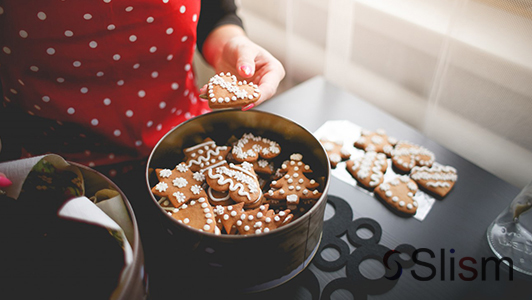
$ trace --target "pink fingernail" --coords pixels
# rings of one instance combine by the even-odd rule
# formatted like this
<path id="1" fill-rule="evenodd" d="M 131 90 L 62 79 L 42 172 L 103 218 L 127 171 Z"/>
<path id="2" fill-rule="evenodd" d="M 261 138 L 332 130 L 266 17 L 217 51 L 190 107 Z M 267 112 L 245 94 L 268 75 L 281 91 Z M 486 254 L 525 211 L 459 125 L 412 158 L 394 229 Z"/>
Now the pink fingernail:
<path id="1" fill-rule="evenodd" d="M 249 66 L 245 65 L 244 65 L 240 67 L 240 70 L 247 76 L 251 75 L 251 68 Z"/>
<path id="2" fill-rule="evenodd" d="M 253 103 L 250 104 L 242 108 L 242 111 L 246 111 L 251 109 L 256 105 Z"/>
<path id="3" fill-rule="evenodd" d="M 8 187 L 13 184 L 12 183 L 8 178 L 1 176 L 0 179 L 0 188 L 4 188 Z"/>

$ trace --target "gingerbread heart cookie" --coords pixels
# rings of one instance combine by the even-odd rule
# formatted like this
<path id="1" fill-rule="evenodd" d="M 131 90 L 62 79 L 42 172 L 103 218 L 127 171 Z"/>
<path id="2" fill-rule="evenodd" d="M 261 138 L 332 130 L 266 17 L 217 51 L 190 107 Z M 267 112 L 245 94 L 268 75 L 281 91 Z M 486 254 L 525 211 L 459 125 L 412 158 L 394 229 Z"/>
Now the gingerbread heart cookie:
<path id="1" fill-rule="evenodd" d="M 184 149 L 184 151 L 186 158 L 186 162 L 188 167 L 195 172 L 199 171 L 203 172 L 204 170 L 212 168 L 226 163 L 226 158 L 232 147 L 224 146 L 217 146 L 215 142 L 211 138 L 206 138 L 203 142 L 194 146 Z"/>
<path id="2" fill-rule="evenodd" d="M 354 144 L 354 146 L 360 149 L 367 151 L 373 151 L 381 153 L 385 153 L 386 155 L 390 156 L 393 148 L 397 143 L 397 139 L 388 136 L 384 129 L 377 129 L 375 132 L 364 129 L 361 132 L 361 136 Z"/>
<path id="3" fill-rule="evenodd" d="M 323 146 L 325 149 L 329 159 L 332 168 L 336 168 L 337 164 L 342 161 L 345 160 L 349 159 L 351 155 L 348 150 L 344 148 L 342 143 L 340 143 L 323 139 L 321 139 L 320 142 Z"/>
<path id="4" fill-rule="evenodd" d="M 346 161 L 346 168 L 351 174 L 360 184 L 369 189 L 372 189 L 383 182 L 384 178 L 384 174 L 388 166 L 387 160 L 387 156 L 383 153 L 379 153 L 373 151 L 365 152 L 363 156 L 353 159 Z"/>
<path id="5" fill-rule="evenodd" d="M 405 215 L 414 215 L 417 211 L 418 204 L 416 200 L 413 199 L 418 189 L 417 184 L 407 176 L 403 175 L 404 176 L 399 176 L 390 181 L 386 181 L 379 185 L 375 190 L 375 194 L 388 204 L 392 208 Z"/>
<path id="6" fill-rule="evenodd" d="M 156 174 L 159 181 L 152 189 L 153 194 L 160 197 L 165 197 L 177 208 L 192 199 L 206 198 L 206 194 L 202 186 L 205 180 L 205 176 L 199 172 L 194 172 L 188 167 L 186 163 L 181 163 L 173 169 L 156 169 Z"/>
<path id="7" fill-rule="evenodd" d="M 394 166 L 399 170 L 405 172 L 410 172 L 414 166 L 425 166 L 429 167 L 433 164 L 435 157 L 433 152 L 421 146 L 410 143 L 405 141 L 400 141 L 395 147 L 392 152 L 392 161 Z"/>
<path id="8" fill-rule="evenodd" d="M 276 180 L 272 181 L 270 185 L 271 189 L 264 196 L 269 200 L 276 200 L 285 203 L 288 208 L 293 209 L 300 203 L 300 200 L 312 200 L 319 199 L 322 193 L 321 193 L 316 189 L 320 186 L 314 179 L 310 179 L 305 176 L 305 173 L 312 173 L 310 166 L 303 163 L 301 154 L 295 153 L 290 156 L 290 160 L 283 163 L 279 172 L 283 174 L 283 176 Z"/>
<path id="9" fill-rule="evenodd" d="M 434 163 L 432 167 L 414 167 L 411 172 L 410 177 L 420 186 L 426 190 L 441 197 L 445 197 L 454 186 L 454 185 L 457 180 L 457 172 L 455 168 L 450 166 L 446 166 L 436 163 Z"/>
<path id="10" fill-rule="evenodd" d="M 209 81 L 207 88 L 209 103 L 209 107 L 213 109 L 221 108 L 240 107 L 248 105 L 257 101 L 260 97 L 260 91 L 257 85 L 249 82 L 237 80 L 236 76 L 229 73 L 224 74 L 223 72 L 213 76 Z"/>
<path id="11" fill-rule="evenodd" d="M 256 174 L 253 169 L 253 165 L 249 163 L 245 162 L 239 165 L 231 163 L 228 165 L 224 165 L 209 169 L 208 170 L 206 176 L 206 181 L 209 186 L 215 190 L 220 191 L 227 191 L 232 199 L 237 202 L 243 202 L 250 205 L 255 203 L 261 200 L 262 194 Z"/>
<path id="12" fill-rule="evenodd" d="M 248 162 L 252 162 L 256 161 L 260 158 L 269 159 L 276 157 L 280 153 L 281 149 L 278 143 L 262 137 L 254 135 L 250 133 L 246 133 L 233 145 L 232 152 L 233 157 L 236 161 L 241 162 L 247 161 Z"/>
<path id="13" fill-rule="evenodd" d="M 179 222 L 188 226 L 207 232 L 218 234 L 220 234 L 215 222 L 215 217 L 213 208 L 204 197 L 197 200 L 191 200 L 189 203 L 181 205 L 181 207 L 177 208 L 171 213 L 168 213 L 175 219 Z"/>

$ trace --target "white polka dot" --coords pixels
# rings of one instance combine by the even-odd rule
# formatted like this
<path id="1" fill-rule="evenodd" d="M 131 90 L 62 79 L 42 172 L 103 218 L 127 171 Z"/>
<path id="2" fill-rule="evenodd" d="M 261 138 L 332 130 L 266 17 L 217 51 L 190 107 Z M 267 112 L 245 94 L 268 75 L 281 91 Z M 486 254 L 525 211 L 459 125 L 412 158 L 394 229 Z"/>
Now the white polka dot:
<path id="1" fill-rule="evenodd" d="M 96 126 L 99 124 L 99 120 L 97 119 L 92 119 L 91 121 L 91 125 Z"/>
<path id="2" fill-rule="evenodd" d="M 18 79 L 17 81 L 22 85 L 24 86 L 25 84 L 22 80 Z"/>
<path id="3" fill-rule="evenodd" d="M 142 141 L 138 140 L 135 142 L 135 146 L 139 147 L 140 146 L 142 145 Z"/>
<path id="4" fill-rule="evenodd" d="M 128 117 L 132 117 L 133 115 L 133 111 L 131 110 L 127 110 L 125 113 L 126 116 Z"/>
<path id="5" fill-rule="evenodd" d="M 191 69 L 191 65 L 190 64 L 186 64 L 184 67 L 185 72 L 186 71 L 189 71 Z"/>
<path id="6" fill-rule="evenodd" d="M 75 113 L 75 109 L 71 107 L 67 109 L 67 113 L 72 115 L 73 114 Z"/>
<path id="7" fill-rule="evenodd" d="M 4 10 L 1 6 L 0 8 L 0 14 L 1 16 L 4 12 Z"/>
<path id="8" fill-rule="evenodd" d="M 113 134 L 118 137 L 119 136 L 121 135 L 121 131 L 117 129 L 115 130 L 114 130 Z"/>
<path id="9" fill-rule="evenodd" d="M 39 12 L 38 11 L 37 16 L 40 20 L 45 20 L 47 16 L 46 15 L 44 12 Z"/>
<path id="10" fill-rule="evenodd" d="M 137 40 L 137 36 L 136 35 L 132 35 L 129 37 L 129 41 L 131 42 L 135 42 Z"/>
<path id="11" fill-rule="evenodd" d="M 107 27 L 107 29 L 111 31 L 112 30 L 116 29 L 116 26 L 113 24 L 109 24 Z"/>
<path id="12" fill-rule="evenodd" d="M 170 28 L 166 29 L 166 34 L 170 35 L 171 34 L 173 33 L 174 29 L 173 28 Z"/>
<path id="13" fill-rule="evenodd" d="M 39 71 L 39 68 L 36 66 L 31 66 L 30 69 L 31 71 L 35 72 Z"/>
<path id="14" fill-rule="evenodd" d="M 152 53 L 156 52 L 157 51 L 157 47 L 156 46 L 152 46 L 151 48 L 150 46 L 149 52 Z"/>
<path id="15" fill-rule="evenodd" d="M 185 42 L 188 38 L 188 36 L 184 36 L 181 38 L 181 42 Z"/>
<path id="16" fill-rule="evenodd" d="M 145 97 L 146 93 L 144 90 L 139 90 L 138 92 L 138 96 L 141 98 Z"/>
<path id="17" fill-rule="evenodd" d="M 61 83 L 65 82 L 65 79 L 61 77 L 59 77 L 55 80 L 59 83 Z"/>
<path id="18" fill-rule="evenodd" d="M 88 20 L 92 19 L 92 15 L 88 13 L 87 13 L 83 15 L 83 18 L 86 20 Z"/>
<path id="19" fill-rule="evenodd" d="M 188 96 L 189 92 L 189 91 L 190 90 L 186 89 L 183 94 L 184 96 Z"/>
<path id="20" fill-rule="evenodd" d="M 147 127 L 151 127 L 153 125 L 153 121 L 149 120 L 151 121 L 148 121 L 146 125 Z"/>
<path id="21" fill-rule="evenodd" d="M 95 167 L 95 163 L 93 162 L 89 162 L 88 165 L 90 167 Z"/>
<path id="22" fill-rule="evenodd" d="M 126 13 L 127 12 L 131 12 L 133 9 L 133 7 L 131 6 L 129 6 L 125 8 Z"/>
<path id="23" fill-rule="evenodd" d="M 108 106 L 109 105 L 111 104 L 111 100 L 109 98 L 105 98 L 103 101 L 104 105 Z"/>
<path id="24" fill-rule="evenodd" d="M 117 80 L 117 85 L 120 86 L 124 85 L 124 80 L 119 80 L 118 82 Z"/>
<path id="25" fill-rule="evenodd" d="M 112 1 L 110 0 L 103 0 L 104 3 L 109 3 Z"/>
<path id="26" fill-rule="evenodd" d="M 175 82 L 171 84 L 171 88 L 174 90 L 177 90 L 179 88 L 179 84 L 176 82 Z"/>
<path id="27" fill-rule="evenodd" d="M 51 55 L 55 54 L 56 50 L 55 52 L 55 49 L 50 47 L 51 48 L 49 48 L 46 50 L 47 54 Z"/>
<path id="28" fill-rule="evenodd" d="M 92 41 L 89 43 L 89 47 L 94 49 L 94 47 L 95 49 L 98 45 L 96 41 Z"/>
<path id="29" fill-rule="evenodd" d="M 183 13 L 185 13 L 186 9 L 186 8 L 183 4 L 180 8 L 180 12 Z"/>
<path id="30" fill-rule="evenodd" d="M 171 54 L 170 53 L 167 57 L 167 60 L 170 61 L 173 59 L 173 55 Z"/>
<path id="31" fill-rule="evenodd" d="M 156 127 L 156 130 L 159 131 L 162 129 L 162 124 L 158 124 Z"/>
<path id="32" fill-rule="evenodd" d="M 100 77 L 104 76 L 104 72 L 100 71 L 96 73 L 97 78 L 98 77 Z"/>
<path id="33" fill-rule="evenodd" d="M 81 62 L 79 61 L 74 61 L 73 64 L 74 67 L 80 67 L 81 66 Z"/>
<path id="34" fill-rule="evenodd" d="M 28 37 L 28 33 L 24 30 L 20 30 L 19 33 L 19 34 L 22 38 L 26 38 Z"/>
<path id="35" fill-rule="evenodd" d="M 166 4 L 167 2 L 168 4 L 169 0 L 162 0 L 162 2 Z"/>
<path id="36" fill-rule="evenodd" d="M 50 101 L 50 97 L 48 96 L 43 96 L 42 98 L 43 102 L 49 102 Z"/>
<path id="37" fill-rule="evenodd" d="M 64 33 L 64 35 L 68 37 L 72 37 L 73 36 L 73 32 L 70 30 L 66 30 Z"/>
<path id="38" fill-rule="evenodd" d="M 34 108 L 38 110 L 41 110 L 41 107 L 37 105 L 34 105 Z"/>
<path id="39" fill-rule="evenodd" d="M 7 47 L 3 47 L 3 49 L 4 53 L 9 54 L 11 54 L 11 49 Z"/>
<path id="40" fill-rule="evenodd" d="M 121 56 L 118 54 L 114 54 L 113 56 L 113 60 L 117 61 L 120 60 Z"/>
<path id="41" fill-rule="evenodd" d="M 81 93 L 86 94 L 88 92 L 88 88 L 86 87 L 82 87 L 80 90 Z"/>
<path id="42" fill-rule="evenodd" d="M 164 109 L 166 106 L 166 102 L 163 101 L 159 103 L 159 107 L 160 109 Z"/>
<path id="43" fill-rule="evenodd" d="M 133 69 L 137 69 L 141 66 L 139 65 L 141 64 L 137 63 L 133 65 Z"/>
<path id="44" fill-rule="evenodd" d="M 153 78 L 157 78 L 159 75 L 160 74 L 156 71 L 155 71 L 151 73 L 151 77 Z"/>
<path id="45" fill-rule="evenodd" d="M 114 159 L 115 157 L 116 156 L 112 153 L 108 155 L 109 160 L 110 159 Z M 110 173 L 114 171 L 116 175 L 116 171 L 115 170 L 111 170 Z M 115 130 L 116 133 L 116 131 L 121 132 L 119 130 Z"/>
<path id="46" fill-rule="evenodd" d="M 189 119 L 194 116 L 189 112 L 186 112 L 185 115 L 185 119 Z"/>
<path id="47" fill-rule="evenodd" d="M 18 91 L 14 89 L 10 89 L 10 92 L 14 94 L 18 94 Z"/>
<path id="48" fill-rule="evenodd" d="M 194 14 L 192 18 L 192 21 L 195 22 L 197 21 L 197 14 Z"/>
<path id="49" fill-rule="evenodd" d="M 150 16 L 150 18 L 149 16 L 146 20 L 147 23 L 152 23 L 154 20 L 154 18 Z"/>

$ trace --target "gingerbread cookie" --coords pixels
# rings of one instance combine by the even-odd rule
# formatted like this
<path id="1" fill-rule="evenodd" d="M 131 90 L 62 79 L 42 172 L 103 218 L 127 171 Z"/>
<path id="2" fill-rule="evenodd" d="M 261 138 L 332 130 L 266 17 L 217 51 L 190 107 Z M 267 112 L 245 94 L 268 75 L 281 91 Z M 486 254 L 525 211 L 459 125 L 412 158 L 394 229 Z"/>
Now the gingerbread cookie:
<path id="1" fill-rule="evenodd" d="M 225 146 L 217 146 L 215 142 L 211 138 L 206 138 L 203 142 L 195 146 L 184 149 L 184 154 L 185 152 L 187 166 L 194 172 L 199 171 L 203 171 L 226 163 L 226 156 L 230 151 L 231 147 Z"/>
<path id="2" fill-rule="evenodd" d="M 414 167 L 411 172 L 410 176 L 415 182 L 426 190 L 441 197 L 445 197 L 452 188 L 457 180 L 457 172 L 455 168 L 450 166 L 444 166 L 437 163 L 434 163 L 432 167 Z"/>
<path id="3" fill-rule="evenodd" d="M 191 200 L 189 203 L 181 205 L 181 208 L 176 208 L 173 212 L 169 213 L 171 216 L 179 222 L 188 226 L 207 232 L 218 234 L 221 234 L 216 225 L 215 215 L 213 208 L 204 197 L 197 200 Z"/>
<path id="4" fill-rule="evenodd" d="M 214 109 L 221 108 L 242 107 L 255 102 L 260 98 L 260 91 L 257 85 L 251 82 L 241 81 L 237 80 L 236 76 L 232 75 L 229 73 L 221 73 L 213 76 L 209 81 L 207 88 L 209 103 L 210 108 Z"/>
<path id="5" fill-rule="evenodd" d="M 235 224 L 237 220 L 239 220 L 244 211 L 243 208 L 244 203 L 243 202 L 235 204 L 225 206 L 217 205 L 214 210 L 216 215 L 216 220 L 217 224 L 221 224 L 227 234 L 236 234 L 237 230 Z"/>
<path id="6" fill-rule="evenodd" d="M 289 223 L 293 219 L 293 215 L 290 214 L 290 210 L 281 211 L 277 215 L 272 209 L 268 209 L 268 205 L 261 205 L 261 206 L 253 210 L 246 211 L 241 214 L 239 219 L 234 223 L 239 234 L 241 235 L 258 234 L 263 232 L 265 233 Z"/>
<path id="7" fill-rule="evenodd" d="M 207 186 L 206 191 L 209 203 L 214 206 L 221 205 L 226 205 L 233 204 L 234 202 L 231 198 L 228 192 L 229 191 L 217 191 L 212 188 L 213 187 Z"/>
<path id="8" fill-rule="evenodd" d="M 335 142 L 323 139 L 319 141 L 323 146 L 325 149 L 329 159 L 332 168 L 336 168 L 337 164 L 342 161 L 345 160 L 349 159 L 351 155 L 348 150 L 344 148 L 342 143 Z"/>
<path id="9" fill-rule="evenodd" d="M 181 163 L 173 169 L 156 169 L 156 174 L 159 180 L 159 182 L 152 189 L 153 194 L 160 197 L 165 197 L 170 200 L 173 206 L 177 208 L 192 199 L 197 199 L 201 197 L 206 198 L 206 194 L 202 186 L 205 180 L 205 176 L 199 172 L 194 172 L 190 169 L 188 167 L 186 163 Z"/>
<path id="10" fill-rule="evenodd" d="M 237 202 L 242 202 L 249 205 L 253 204 L 261 200 L 262 194 L 256 174 L 253 169 L 253 165 L 249 163 L 245 162 L 239 165 L 231 163 L 228 165 L 224 165 L 209 169 L 208 170 L 206 176 L 206 181 L 209 186 L 215 190 L 220 191 L 227 191 L 232 199 Z"/>
<path id="11" fill-rule="evenodd" d="M 392 152 L 392 161 L 394 166 L 399 170 L 405 172 L 410 172 L 414 166 L 424 166 L 431 167 L 434 161 L 435 157 L 433 152 L 421 146 L 410 143 L 405 141 L 400 141 L 395 147 Z"/>
<path id="12" fill-rule="evenodd" d="M 403 214 L 410 215 L 414 215 L 417 211 L 418 204 L 416 200 L 413 199 L 418 189 L 417 184 L 407 176 L 403 175 L 404 176 L 399 176 L 390 181 L 386 181 L 378 186 L 375 190 L 375 194 L 388 204 L 392 208 Z"/>
<path id="13" fill-rule="evenodd" d="M 387 159 L 386 155 L 383 153 L 379 153 L 372 151 L 366 152 L 363 156 L 353 159 L 346 161 L 346 168 L 351 174 L 360 184 L 369 189 L 372 189 L 383 182 L 384 178 L 384 174 L 388 166 Z"/>
<path id="14" fill-rule="evenodd" d="M 269 200 L 276 200 L 280 203 L 284 202 L 288 208 L 293 209 L 300 203 L 300 200 L 315 200 L 320 198 L 321 194 L 316 188 L 320 186 L 314 179 L 310 179 L 305 176 L 305 173 L 312 173 L 310 166 L 302 162 L 302 155 L 297 153 L 290 156 L 290 160 L 283 163 L 279 172 L 284 175 L 277 180 L 272 181 L 270 185 L 271 189 L 264 196 Z M 275 203 L 276 201 L 271 202 Z"/>
<path id="15" fill-rule="evenodd" d="M 232 154 L 234 159 L 239 162 L 245 162 L 243 161 L 252 162 L 256 161 L 260 158 L 269 159 L 273 158 L 280 154 L 281 149 L 278 143 L 265 138 L 259 136 L 255 136 L 251 133 L 247 133 L 242 136 L 233 146 L 232 150 Z"/>
<path id="16" fill-rule="evenodd" d="M 389 137 L 383 129 L 377 129 L 375 132 L 364 129 L 361 132 L 361 136 L 354 144 L 354 146 L 360 149 L 367 151 L 373 151 L 381 153 L 385 153 L 386 155 L 390 156 L 393 148 L 397 143 L 396 139 L 392 137 Z"/>

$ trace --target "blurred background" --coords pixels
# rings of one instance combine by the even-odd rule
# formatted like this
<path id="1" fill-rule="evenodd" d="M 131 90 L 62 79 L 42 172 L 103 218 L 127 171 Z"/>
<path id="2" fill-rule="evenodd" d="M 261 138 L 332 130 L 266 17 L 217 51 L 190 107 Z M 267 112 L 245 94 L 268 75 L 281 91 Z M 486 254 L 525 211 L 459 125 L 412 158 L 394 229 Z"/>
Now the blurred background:
<path id="1" fill-rule="evenodd" d="M 414 127 L 430 138 L 474 163 L 518 187 L 523 187 L 532 180 L 532 0 L 278 0 L 237 0 L 240 15 L 250 38 L 268 50 L 284 64 L 287 75 L 277 93 L 279 93 L 315 76 L 322 76 L 332 83 L 371 103 Z M 213 74 L 198 55 L 195 68 L 198 75 L 198 85 L 203 86 Z"/>

